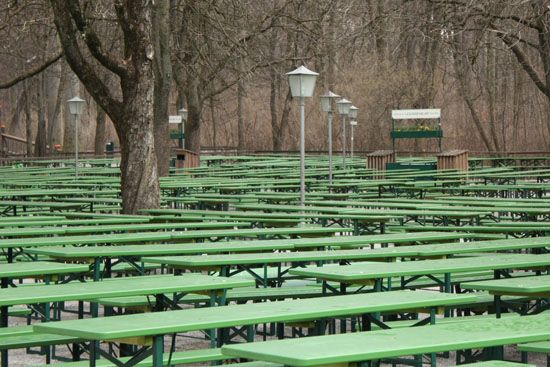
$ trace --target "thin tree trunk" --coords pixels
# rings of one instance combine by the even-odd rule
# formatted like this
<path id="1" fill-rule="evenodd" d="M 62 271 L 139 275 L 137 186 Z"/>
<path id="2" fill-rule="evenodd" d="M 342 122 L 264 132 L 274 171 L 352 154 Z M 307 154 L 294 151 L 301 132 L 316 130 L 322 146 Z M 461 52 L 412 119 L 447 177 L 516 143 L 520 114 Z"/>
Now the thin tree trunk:
<path id="1" fill-rule="evenodd" d="M 103 155 L 105 151 L 106 143 L 106 114 L 104 110 L 100 106 L 96 104 L 96 124 L 94 144 L 94 155 Z"/>
<path id="2" fill-rule="evenodd" d="M 185 134 L 186 134 L 186 148 L 197 153 L 200 152 L 201 142 L 201 127 L 202 105 L 198 90 L 198 82 L 193 75 L 189 77 L 188 84 L 188 89 L 186 93 L 188 105 L 188 117 Z"/>
<path id="3" fill-rule="evenodd" d="M 63 129 L 63 140 L 62 147 L 63 152 L 68 153 L 74 153 L 76 144 L 75 137 L 75 133 L 76 129 L 74 116 L 71 115 L 66 101 L 74 97 L 79 95 L 80 85 L 78 78 L 73 75 L 70 81 L 70 87 L 66 88 L 63 99 L 65 103 L 62 103 L 63 120 L 64 124 Z"/>
<path id="4" fill-rule="evenodd" d="M 24 82 L 25 94 L 25 106 L 26 126 L 25 124 L 26 130 L 26 154 L 29 158 L 33 153 L 33 147 L 32 140 L 33 142 L 32 125 L 32 96 L 30 92 L 30 87 L 28 82 Z"/>
<path id="5" fill-rule="evenodd" d="M 215 111 L 215 101 L 213 97 L 211 97 L 209 103 L 212 125 L 212 145 L 215 149 L 217 145 L 217 121 Z"/>
<path id="6" fill-rule="evenodd" d="M 168 119 L 169 113 L 168 108 L 171 82 L 172 80 L 172 69 L 170 57 L 170 21 L 169 16 L 170 2 L 166 0 L 154 2 L 153 10 L 153 36 L 156 55 L 153 68 L 155 77 L 154 98 L 154 130 L 158 172 L 159 177 L 168 176 L 169 172 L 169 163 L 171 146 L 170 141 Z"/>
<path id="7" fill-rule="evenodd" d="M 60 125 L 61 125 L 59 117 L 63 114 L 61 114 L 64 92 L 67 82 L 67 74 L 69 71 L 67 66 L 63 66 L 59 69 L 61 70 L 61 74 L 57 90 L 56 99 L 55 105 L 53 109 L 53 113 L 49 116 L 48 121 L 48 144 L 50 148 L 50 152 L 54 151 L 53 147 L 56 143 L 60 142 L 60 137 L 58 136 Z M 63 65 L 67 65 L 64 62 Z"/>
<path id="8" fill-rule="evenodd" d="M 243 101 L 245 92 L 244 89 L 244 83 L 242 79 L 240 79 L 237 84 L 237 125 L 238 141 L 237 148 L 238 146 L 238 151 L 241 155 L 244 151 L 245 145 L 245 131 L 243 109 Z"/>
<path id="9" fill-rule="evenodd" d="M 43 73 L 38 77 L 36 85 L 37 111 L 38 123 L 37 128 L 37 132 L 35 142 L 35 146 L 34 155 L 38 157 L 43 157 L 46 155 L 47 147 L 47 138 L 46 133 L 47 129 L 46 124 L 46 110 L 45 106 L 46 102 L 45 93 L 45 77 Z"/>

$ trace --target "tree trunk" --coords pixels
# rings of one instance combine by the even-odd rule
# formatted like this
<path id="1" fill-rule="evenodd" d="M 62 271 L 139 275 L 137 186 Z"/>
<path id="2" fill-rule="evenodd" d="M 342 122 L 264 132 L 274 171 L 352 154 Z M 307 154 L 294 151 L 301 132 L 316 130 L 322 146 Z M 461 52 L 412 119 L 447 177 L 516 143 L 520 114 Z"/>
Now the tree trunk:
<path id="1" fill-rule="evenodd" d="M 278 111 L 279 83 L 279 76 L 275 65 L 270 68 L 270 112 L 271 122 L 272 144 L 273 151 L 280 151 L 282 147 L 283 132 L 279 124 Z M 272 60 L 278 55 L 276 55 L 278 44 L 277 35 L 277 28 L 273 28 L 271 32 L 269 40 L 270 44 L 269 51 L 270 52 L 269 56 Z"/>
<path id="2" fill-rule="evenodd" d="M 217 121 L 215 111 L 215 100 L 212 96 L 209 100 L 210 110 L 212 125 L 212 144 L 213 148 L 217 148 Z"/>
<path id="3" fill-rule="evenodd" d="M 103 155 L 105 151 L 106 143 L 106 114 L 104 110 L 100 106 L 96 104 L 96 124 L 94 144 L 94 155 Z"/>
<path id="4" fill-rule="evenodd" d="M 38 79 L 36 84 L 37 88 L 36 99 L 37 97 L 37 111 L 38 119 L 37 132 L 35 142 L 35 146 L 34 155 L 38 157 L 43 157 L 47 154 L 46 117 L 46 110 L 45 103 L 46 105 L 45 92 L 45 78 L 44 74 L 41 74 Z"/>
<path id="5" fill-rule="evenodd" d="M 120 140 L 121 150 L 121 174 L 122 212 L 126 214 L 138 214 L 140 209 L 158 208 L 160 204 L 160 192 L 154 134 L 154 98 L 155 74 L 153 70 L 155 57 L 153 38 L 153 6 L 150 0 L 138 0 L 115 2 L 115 9 L 117 20 L 123 35 L 124 51 L 124 59 L 113 58 L 111 54 L 106 54 L 99 38 L 89 20 L 81 10 L 78 2 L 68 2 L 64 0 L 50 0 L 58 35 L 67 62 L 97 103 L 102 107 L 112 120 Z M 84 57 L 83 53 L 88 53 L 106 70 L 119 78 L 122 100 L 108 85 L 105 78 L 97 72 L 90 60 Z"/>
<path id="6" fill-rule="evenodd" d="M 188 108 L 188 117 L 185 134 L 186 134 L 186 149 L 196 152 L 200 152 L 201 140 L 201 127 L 202 105 L 198 90 L 197 82 L 192 75 L 188 83 L 188 89 L 186 92 Z"/>
<path id="7" fill-rule="evenodd" d="M 63 152 L 68 153 L 74 153 L 76 144 L 76 137 L 75 133 L 76 131 L 75 118 L 70 113 L 69 108 L 66 101 L 74 97 L 79 95 L 80 88 L 80 84 L 77 77 L 73 75 L 69 83 L 70 86 L 65 89 L 62 106 L 62 112 L 64 126 L 63 127 L 63 139 L 62 148 Z"/>
<path id="8" fill-rule="evenodd" d="M 172 69 L 170 55 L 170 21 L 169 16 L 170 2 L 166 0 L 155 2 L 153 6 L 153 35 L 155 51 L 154 67 L 153 67 L 155 79 L 154 90 L 154 127 L 155 145 L 157 160 L 158 173 L 159 177 L 169 176 L 169 162 L 171 150 L 168 119 L 169 113 L 168 108 L 171 82 L 172 78 Z"/>
<path id="9" fill-rule="evenodd" d="M 62 109 L 62 104 L 66 101 L 63 101 L 64 93 L 67 82 L 67 74 L 69 71 L 69 69 L 64 62 L 60 68 L 61 74 L 57 89 L 56 99 L 55 104 L 53 111 L 48 117 L 48 130 L 47 128 L 48 143 L 50 152 L 54 152 L 54 145 L 61 142 L 61 137 L 58 135 L 61 123 L 60 122 L 60 116 L 62 117 L 61 111 Z"/>
<path id="10" fill-rule="evenodd" d="M 154 78 L 151 63 L 142 65 L 141 73 L 134 76 L 133 87 L 124 94 L 128 101 L 123 107 L 122 117 L 115 126 L 120 140 L 121 156 L 121 177 L 123 208 L 123 214 L 139 214 L 139 209 L 148 208 L 158 208 L 160 201 L 160 190 L 158 176 L 153 123 Z"/>
<path id="11" fill-rule="evenodd" d="M 26 153 L 27 157 L 31 157 L 33 153 L 32 134 L 32 95 L 30 91 L 29 83 L 24 82 L 25 94 L 25 107 L 26 125 L 25 123 L 26 131 Z"/>
<path id="12" fill-rule="evenodd" d="M 245 147 L 245 131 L 243 111 L 244 87 L 243 79 L 239 79 L 237 86 L 237 125 L 238 143 L 237 145 L 239 154 L 243 154 Z"/>
<path id="13" fill-rule="evenodd" d="M 292 97 L 291 92 L 289 87 L 284 103 L 282 115 L 280 121 L 278 125 L 278 132 L 274 137 L 274 144 L 273 151 L 282 151 L 284 148 L 283 144 L 284 140 L 284 132 L 288 125 L 290 116 L 291 103 Z"/>

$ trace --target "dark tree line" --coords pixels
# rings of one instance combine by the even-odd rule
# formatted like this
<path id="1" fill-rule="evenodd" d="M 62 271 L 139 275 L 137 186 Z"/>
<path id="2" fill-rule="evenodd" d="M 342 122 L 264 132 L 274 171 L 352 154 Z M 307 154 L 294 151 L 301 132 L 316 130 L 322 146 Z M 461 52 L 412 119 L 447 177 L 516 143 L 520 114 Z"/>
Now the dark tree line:
<path id="1" fill-rule="evenodd" d="M 442 108 L 446 147 L 492 152 L 548 150 L 550 138 L 550 16 L 547 2 L 477 0 L 201 0 L 10 0 L 0 4 L 0 90 L 0 118 L 10 132 L 25 132 L 28 155 L 47 155 L 59 143 L 67 153 L 74 150 L 74 128 L 64 102 L 72 95 L 79 94 L 88 101 L 87 115 L 88 134 L 81 136 L 98 155 L 115 133 L 120 146 L 124 212 L 159 206 L 159 178 L 167 174 L 170 149 L 167 118 L 184 106 L 189 112 L 186 128 L 186 146 L 194 151 L 206 146 L 234 147 L 240 151 L 297 149 L 298 136 L 296 107 L 292 100 L 284 74 L 303 63 L 320 74 L 316 94 L 321 95 L 329 89 L 353 101 L 359 109 L 359 126 L 356 137 L 356 151 L 388 148 L 389 114 L 392 108 Z M 320 110 L 317 97 L 307 105 L 307 147 L 313 150 L 326 150 L 326 117 Z M 433 148 L 430 142 L 406 142 L 400 149 L 426 151 Z M 341 149 L 339 123 L 333 124 L 336 149 Z"/>

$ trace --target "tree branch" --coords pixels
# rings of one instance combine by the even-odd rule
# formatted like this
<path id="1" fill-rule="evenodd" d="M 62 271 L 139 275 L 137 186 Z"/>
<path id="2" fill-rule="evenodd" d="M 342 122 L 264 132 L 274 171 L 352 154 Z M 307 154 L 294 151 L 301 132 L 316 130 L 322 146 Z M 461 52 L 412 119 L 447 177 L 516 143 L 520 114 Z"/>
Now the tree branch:
<path id="1" fill-rule="evenodd" d="M 6 82 L 0 83 L 0 89 L 6 89 L 11 87 L 22 81 L 32 77 L 38 74 L 43 71 L 56 62 L 63 56 L 63 52 L 59 50 L 59 52 L 46 61 L 42 64 L 29 70 L 22 74 L 17 76 Z"/>
<path id="2" fill-rule="evenodd" d="M 529 62 L 525 54 L 518 45 L 518 42 L 511 38 L 510 36 L 503 32 L 495 29 L 496 34 L 511 50 L 514 54 L 516 58 L 519 63 L 535 84 L 540 91 L 546 95 L 550 95 L 550 91 L 548 87 L 540 78 L 537 72 Z"/>
<path id="3" fill-rule="evenodd" d="M 78 1 L 71 0 L 67 2 L 67 6 L 76 27 L 83 36 L 83 38 L 91 54 L 106 68 L 123 78 L 127 75 L 127 70 L 122 66 L 122 62 L 118 62 L 110 55 L 104 51 L 100 40 L 94 30 L 87 22 L 80 9 Z"/>
<path id="4" fill-rule="evenodd" d="M 88 91 L 108 114 L 115 125 L 120 119 L 123 104 L 114 97 L 110 90 L 96 72 L 91 64 L 85 58 L 77 41 L 77 32 L 72 22 L 72 19 L 67 6 L 66 0 L 49 0 L 54 14 L 54 22 L 56 26 L 59 39 L 63 49 L 67 61 L 73 71 L 86 86 Z"/>

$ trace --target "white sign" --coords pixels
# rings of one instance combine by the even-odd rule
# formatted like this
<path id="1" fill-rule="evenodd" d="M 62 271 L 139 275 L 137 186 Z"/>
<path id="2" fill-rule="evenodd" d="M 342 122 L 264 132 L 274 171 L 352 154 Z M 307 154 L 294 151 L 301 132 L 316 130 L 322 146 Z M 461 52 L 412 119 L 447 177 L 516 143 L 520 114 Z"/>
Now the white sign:
<path id="1" fill-rule="evenodd" d="M 441 117 L 441 109 L 409 109 L 405 110 L 392 110 L 392 119 L 437 119 Z"/>
<path id="2" fill-rule="evenodd" d="M 182 123 L 182 116 L 178 115 L 173 115 L 169 116 L 169 123 L 172 124 L 178 124 Z"/>
<path id="3" fill-rule="evenodd" d="M 358 122 L 357 124 L 357 121 L 353 120 L 351 122 L 350 120 L 350 125 L 355 126 L 357 126 Z"/>

